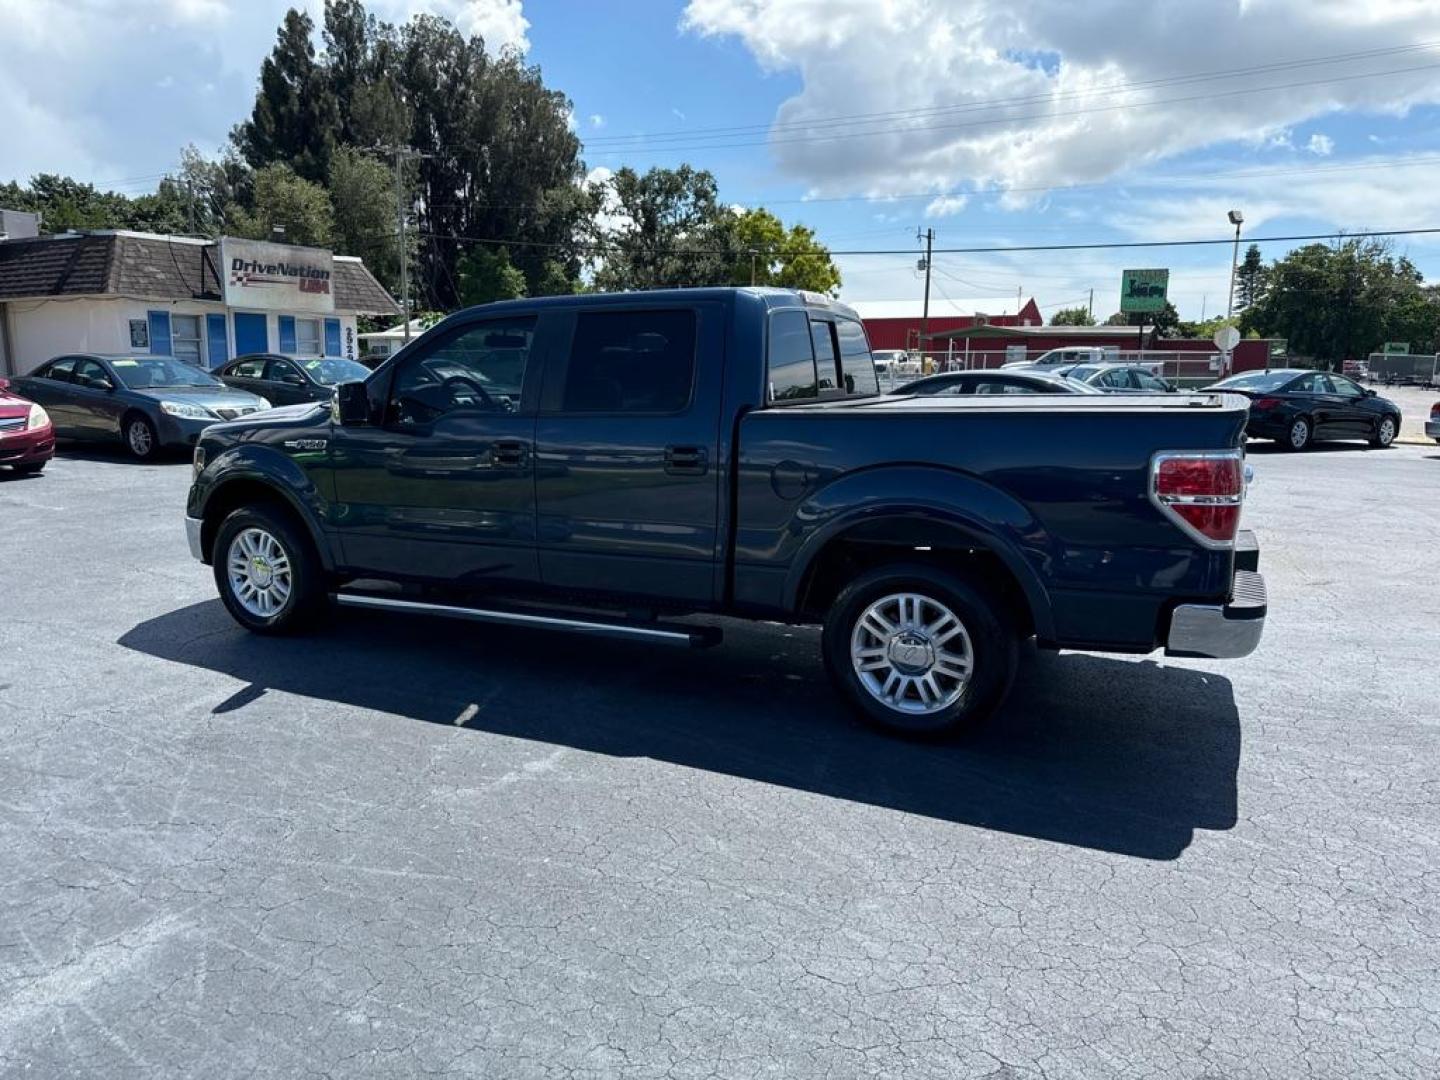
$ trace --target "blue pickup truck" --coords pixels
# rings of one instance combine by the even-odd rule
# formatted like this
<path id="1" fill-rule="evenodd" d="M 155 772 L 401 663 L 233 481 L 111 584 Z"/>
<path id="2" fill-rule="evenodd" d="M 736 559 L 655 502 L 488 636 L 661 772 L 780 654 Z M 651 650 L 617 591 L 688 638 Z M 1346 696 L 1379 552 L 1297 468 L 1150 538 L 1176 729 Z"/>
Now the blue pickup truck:
<path id="1" fill-rule="evenodd" d="M 861 322 L 845 305 L 792 290 L 738 288 L 576 296 L 496 303 L 454 314 L 392 357 L 363 382 L 341 384 L 329 404 L 290 406 L 208 428 L 197 445 L 186 521 L 192 554 L 212 566 L 221 598 L 236 620 L 255 632 L 288 632 L 332 605 L 438 615 L 685 645 L 712 644 L 719 632 L 672 617 L 697 613 L 821 625 L 824 662 L 840 694 L 870 721 L 895 731 L 932 736 L 973 726 L 997 708 L 1014 678 L 1019 645 L 1218 658 L 1246 656 L 1259 642 L 1267 606 L 1253 535 L 1240 531 L 1246 402 L 1226 395 L 883 397 Z"/>

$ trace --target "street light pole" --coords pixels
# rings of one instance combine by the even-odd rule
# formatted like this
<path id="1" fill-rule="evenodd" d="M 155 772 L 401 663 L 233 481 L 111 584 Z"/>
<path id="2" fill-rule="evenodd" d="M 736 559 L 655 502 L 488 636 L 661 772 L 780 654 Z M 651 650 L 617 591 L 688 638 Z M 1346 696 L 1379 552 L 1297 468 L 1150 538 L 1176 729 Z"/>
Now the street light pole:
<path id="1" fill-rule="evenodd" d="M 1241 211 L 1237 209 L 1228 212 L 1228 219 L 1235 227 L 1235 232 L 1227 307 L 1227 321 L 1233 317 L 1236 272 L 1238 263 L 1238 248 L 1240 240 L 1241 228 L 1244 219 Z"/>

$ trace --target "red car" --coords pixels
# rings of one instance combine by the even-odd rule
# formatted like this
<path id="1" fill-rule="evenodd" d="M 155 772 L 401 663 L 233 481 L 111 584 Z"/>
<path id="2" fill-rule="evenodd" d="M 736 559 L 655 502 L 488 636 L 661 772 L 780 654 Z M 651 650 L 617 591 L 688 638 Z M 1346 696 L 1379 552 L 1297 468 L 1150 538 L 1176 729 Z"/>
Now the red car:
<path id="1" fill-rule="evenodd" d="M 53 455 L 55 447 L 55 435 L 49 416 L 40 405 L 15 395 L 9 390 L 8 381 L 0 377 L 0 466 L 9 466 L 19 473 L 35 474 L 40 472 Z"/>

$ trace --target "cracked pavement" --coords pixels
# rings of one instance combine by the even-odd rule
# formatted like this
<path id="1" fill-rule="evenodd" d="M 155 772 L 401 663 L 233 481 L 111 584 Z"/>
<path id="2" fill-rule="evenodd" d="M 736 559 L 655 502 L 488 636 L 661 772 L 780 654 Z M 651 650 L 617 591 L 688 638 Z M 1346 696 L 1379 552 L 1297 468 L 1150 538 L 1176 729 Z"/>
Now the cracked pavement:
<path id="1" fill-rule="evenodd" d="M 1435 668 L 1440 655 L 1440 447 L 1335 448 L 1292 457 L 1258 446 L 1246 524 L 1259 532 L 1273 609 L 1261 651 L 1240 662 L 1188 662 L 1066 654 L 1027 656 L 1010 706 L 983 736 L 941 748 L 896 742 L 855 725 L 828 691 L 813 630 L 727 623 L 725 645 L 702 652 L 350 612 L 306 638 L 262 640 L 235 627 L 216 599 L 209 571 L 188 558 L 182 526 L 187 463 L 137 465 L 107 454 L 62 455 L 41 479 L 0 481 L 0 1076 L 50 1077 L 968 1077 L 1019 1078 L 1420 1077 L 1440 1074 L 1440 707 Z"/>

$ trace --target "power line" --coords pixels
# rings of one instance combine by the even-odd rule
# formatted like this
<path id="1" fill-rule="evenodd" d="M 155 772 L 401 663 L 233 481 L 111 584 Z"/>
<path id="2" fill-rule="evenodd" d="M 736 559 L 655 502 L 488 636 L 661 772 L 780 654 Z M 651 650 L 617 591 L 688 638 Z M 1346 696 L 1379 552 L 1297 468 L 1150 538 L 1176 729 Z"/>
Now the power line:
<path id="1" fill-rule="evenodd" d="M 1115 93 L 1127 93 L 1169 85 L 1212 80 L 1333 63 L 1341 63 L 1427 50 L 1440 46 L 1440 42 L 1423 42 L 1408 45 L 1284 61 L 1238 68 L 1211 70 L 1138 81 L 1127 81 L 1094 87 L 1018 97 L 983 99 L 951 105 L 855 114 L 845 114 L 780 124 L 753 124 L 728 127 L 674 129 L 655 133 L 618 134 L 591 138 L 586 145 L 620 145 L 637 141 L 673 140 L 686 138 L 731 137 L 738 135 L 791 130 L 812 130 L 816 128 L 861 123 L 891 122 L 911 117 L 982 110 L 987 108 Z"/>
<path id="2" fill-rule="evenodd" d="M 1005 245 L 935 248 L 932 254 L 995 254 L 1023 252 L 1137 249 L 1204 246 L 1232 243 L 1233 237 L 1156 241 L 1136 241 L 1027 245 Z M 417 230 L 418 234 L 435 239 L 500 246 L 529 247 L 580 252 L 604 253 L 618 246 L 618 241 L 586 242 L 547 242 L 441 233 Z M 1342 230 L 1321 233 L 1248 237 L 1247 241 L 1252 244 L 1428 235 L 1440 234 L 1440 227 L 1348 231 Z M 914 248 L 900 249 L 827 249 L 828 256 L 916 256 Z M 663 248 L 665 254 L 705 255 L 732 255 L 734 251 L 718 248 Z M 771 253 L 774 257 L 818 255 L 813 249 L 777 250 Z"/>

